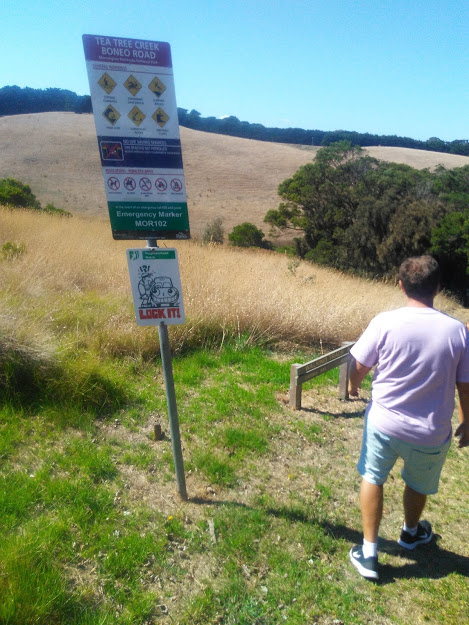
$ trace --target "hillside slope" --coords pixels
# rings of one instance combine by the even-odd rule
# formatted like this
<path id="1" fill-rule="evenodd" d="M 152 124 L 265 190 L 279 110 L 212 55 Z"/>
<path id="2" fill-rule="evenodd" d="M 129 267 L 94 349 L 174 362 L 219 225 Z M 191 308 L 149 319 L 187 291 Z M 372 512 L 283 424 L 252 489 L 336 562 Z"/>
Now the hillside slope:
<path id="1" fill-rule="evenodd" d="M 267 231 L 263 219 L 268 209 L 277 207 L 279 200 L 277 193 L 278 184 L 291 175 L 302 165 L 312 160 L 318 148 L 268 143 L 207 133 L 181 128 L 181 135 L 191 227 L 193 234 L 200 234 L 207 221 L 219 215 L 223 217 L 226 231 L 244 221 L 250 221 Z M 51 202 L 72 212 L 107 218 L 107 208 L 92 116 L 53 112 L 12 116 L 0 118 L 0 144 L 2 157 L 0 161 L 0 177 L 15 177 L 30 185 L 42 203 Z M 401 148 L 373 147 L 367 149 L 372 156 L 421 168 L 442 164 L 450 168 L 469 164 L 469 157 Z"/>

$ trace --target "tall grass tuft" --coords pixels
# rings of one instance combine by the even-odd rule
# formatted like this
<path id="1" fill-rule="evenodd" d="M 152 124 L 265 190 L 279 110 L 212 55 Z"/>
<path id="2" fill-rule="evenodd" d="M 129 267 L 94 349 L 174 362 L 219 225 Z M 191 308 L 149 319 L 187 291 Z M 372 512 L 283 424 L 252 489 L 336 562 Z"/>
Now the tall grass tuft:
<path id="1" fill-rule="evenodd" d="M 0 297 L 0 390 L 8 389 L 14 394 L 27 387 L 32 390 L 37 388 L 41 381 L 53 368 L 56 362 L 57 344 L 53 336 L 42 325 L 39 320 L 33 323 L 23 311 L 20 303 L 4 292 Z"/>

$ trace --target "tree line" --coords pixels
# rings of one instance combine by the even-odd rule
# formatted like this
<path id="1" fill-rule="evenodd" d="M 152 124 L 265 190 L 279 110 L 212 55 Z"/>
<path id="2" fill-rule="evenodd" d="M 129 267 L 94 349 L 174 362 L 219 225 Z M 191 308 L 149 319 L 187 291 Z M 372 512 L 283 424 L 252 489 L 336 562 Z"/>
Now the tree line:
<path id="1" fill-rule="evenodd" d="M 258 140 L 304 145 L 327 146 L 340 141 L 349 141 L 352 145 L 365 146 L 380 146 L 400 147 L 450 153 L 469 156 L 469 139 L 461 139 L 448 142 L 433 136 L 425 141 L 394 135 L 381 135 L 342 130 L 327 131 L 317 130 L 307 130 L 299 128 L 284 128 L 266 127 L 261 124 L 241 121 L 236 116 L 229 116 L 222 119 L 214 117 L 202 117 L 198 111 L 178 108 L 179 123 L 183 126 L 203 131 Z"/>
<path id="2" fill-rule="evenodd" d="M 27 87 L 23 89 L 15 85 L 0 88 L 0 116 L 34 113 L 62 111 L 80 113 L 88 113 L 92 112 L 91 105 L 91 96 L 80 96 L 71 91 L 57 88 L 35 89 Z"/>
<path id="3" fill-rule="evenodd" d="M 469 139 L 459 139 L 452 141 L 444 141 L 436 137 L 432 137 L 425 141 L 394 135 L 381 135 L 342 130 L 327 131 L 296 128 L 284 128 L 266 127 L 262 124 L 243 121 L 232 115 L 221 119 L 214 117 L 202 117 L 199 111 L 178 108 L 178 116 L 180 125 L 197 130 L 264 141 L 304 145 L 327 146 L 340 141 L 349 141 L 352 145 L 365 146 L 387 146 L 419 149 L 465 155 L 469 155 Z M 23 88 L 16 86 L 0 87 L 0 116 L 53 111 L 66 111 L 78 113 L 92 113 L 91 100 L 89 95 L 80 96 L 69 90 L 54 88 L 41 89 Z"/>
<path id="4" fill-rule="evenodd" d="M 365 277 L 380 278 L 395 278 L 397 268 L 406 257 L 430 253 L 439 260 L 442 270 L 444 288 L 454 293 L 467 305 L 469 262 L 469 166 L 451 169 L 440 166 L 434 171 L 427 169 L 419 170 L 407 165 L 381 161 L 367 155 L 363 148 L 344 141 L 319 149 L 315 161 L 303 166 L 291 177 L 279 185 L 279 195 L 283 199 L 278 208 L 268 211 L 264 221 L 271 225 L 271 234 L 290 232 L 298 235 L 294 238 L 297 254 L 302 258 Z"/>

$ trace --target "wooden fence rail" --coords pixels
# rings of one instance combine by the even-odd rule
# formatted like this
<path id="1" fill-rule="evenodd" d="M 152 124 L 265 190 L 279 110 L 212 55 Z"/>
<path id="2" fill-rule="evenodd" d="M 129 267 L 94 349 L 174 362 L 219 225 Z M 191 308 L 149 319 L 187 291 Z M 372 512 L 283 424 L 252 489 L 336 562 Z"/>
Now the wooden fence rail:
<path id="1" fill-rule="evenodd" d="M 342 399 L 348 399 L 348 377 L 350 358 L 350 350 L 353 346 L 355 342 L 347 342 L 337 349 L 304 364 L 300 364 L 296 363 L 291 365 L 290 374 L 290 397 L 289 406 L 295 409 L 301 409 L 302 383 L 336 367 L 340 367 L 339 380 L 339 397 Z"/>

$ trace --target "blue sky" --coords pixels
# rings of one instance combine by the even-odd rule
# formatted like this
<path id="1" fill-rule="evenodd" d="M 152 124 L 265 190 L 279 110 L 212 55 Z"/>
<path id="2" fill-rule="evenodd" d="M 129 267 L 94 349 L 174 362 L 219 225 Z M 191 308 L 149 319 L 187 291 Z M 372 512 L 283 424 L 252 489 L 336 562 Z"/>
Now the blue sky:
<path id="1" fill-rule="evenodd" d="M 469 138 L 469 62 L 469 2 L 465 0 L 261 0 L 60 0 L 1 0 L 0 86 L 16 84 L 35 88 L 58 87 L 84 94 L 89 93 L 81 36 L 85 33 L 164 41 L 171 43 L 178 106 L 197 110 L 204 116 L 236 115 L 239 119 L 271 126 L 328 130 L 343 129 L 424 139 L 435 136 L 445 140 Z"/>

